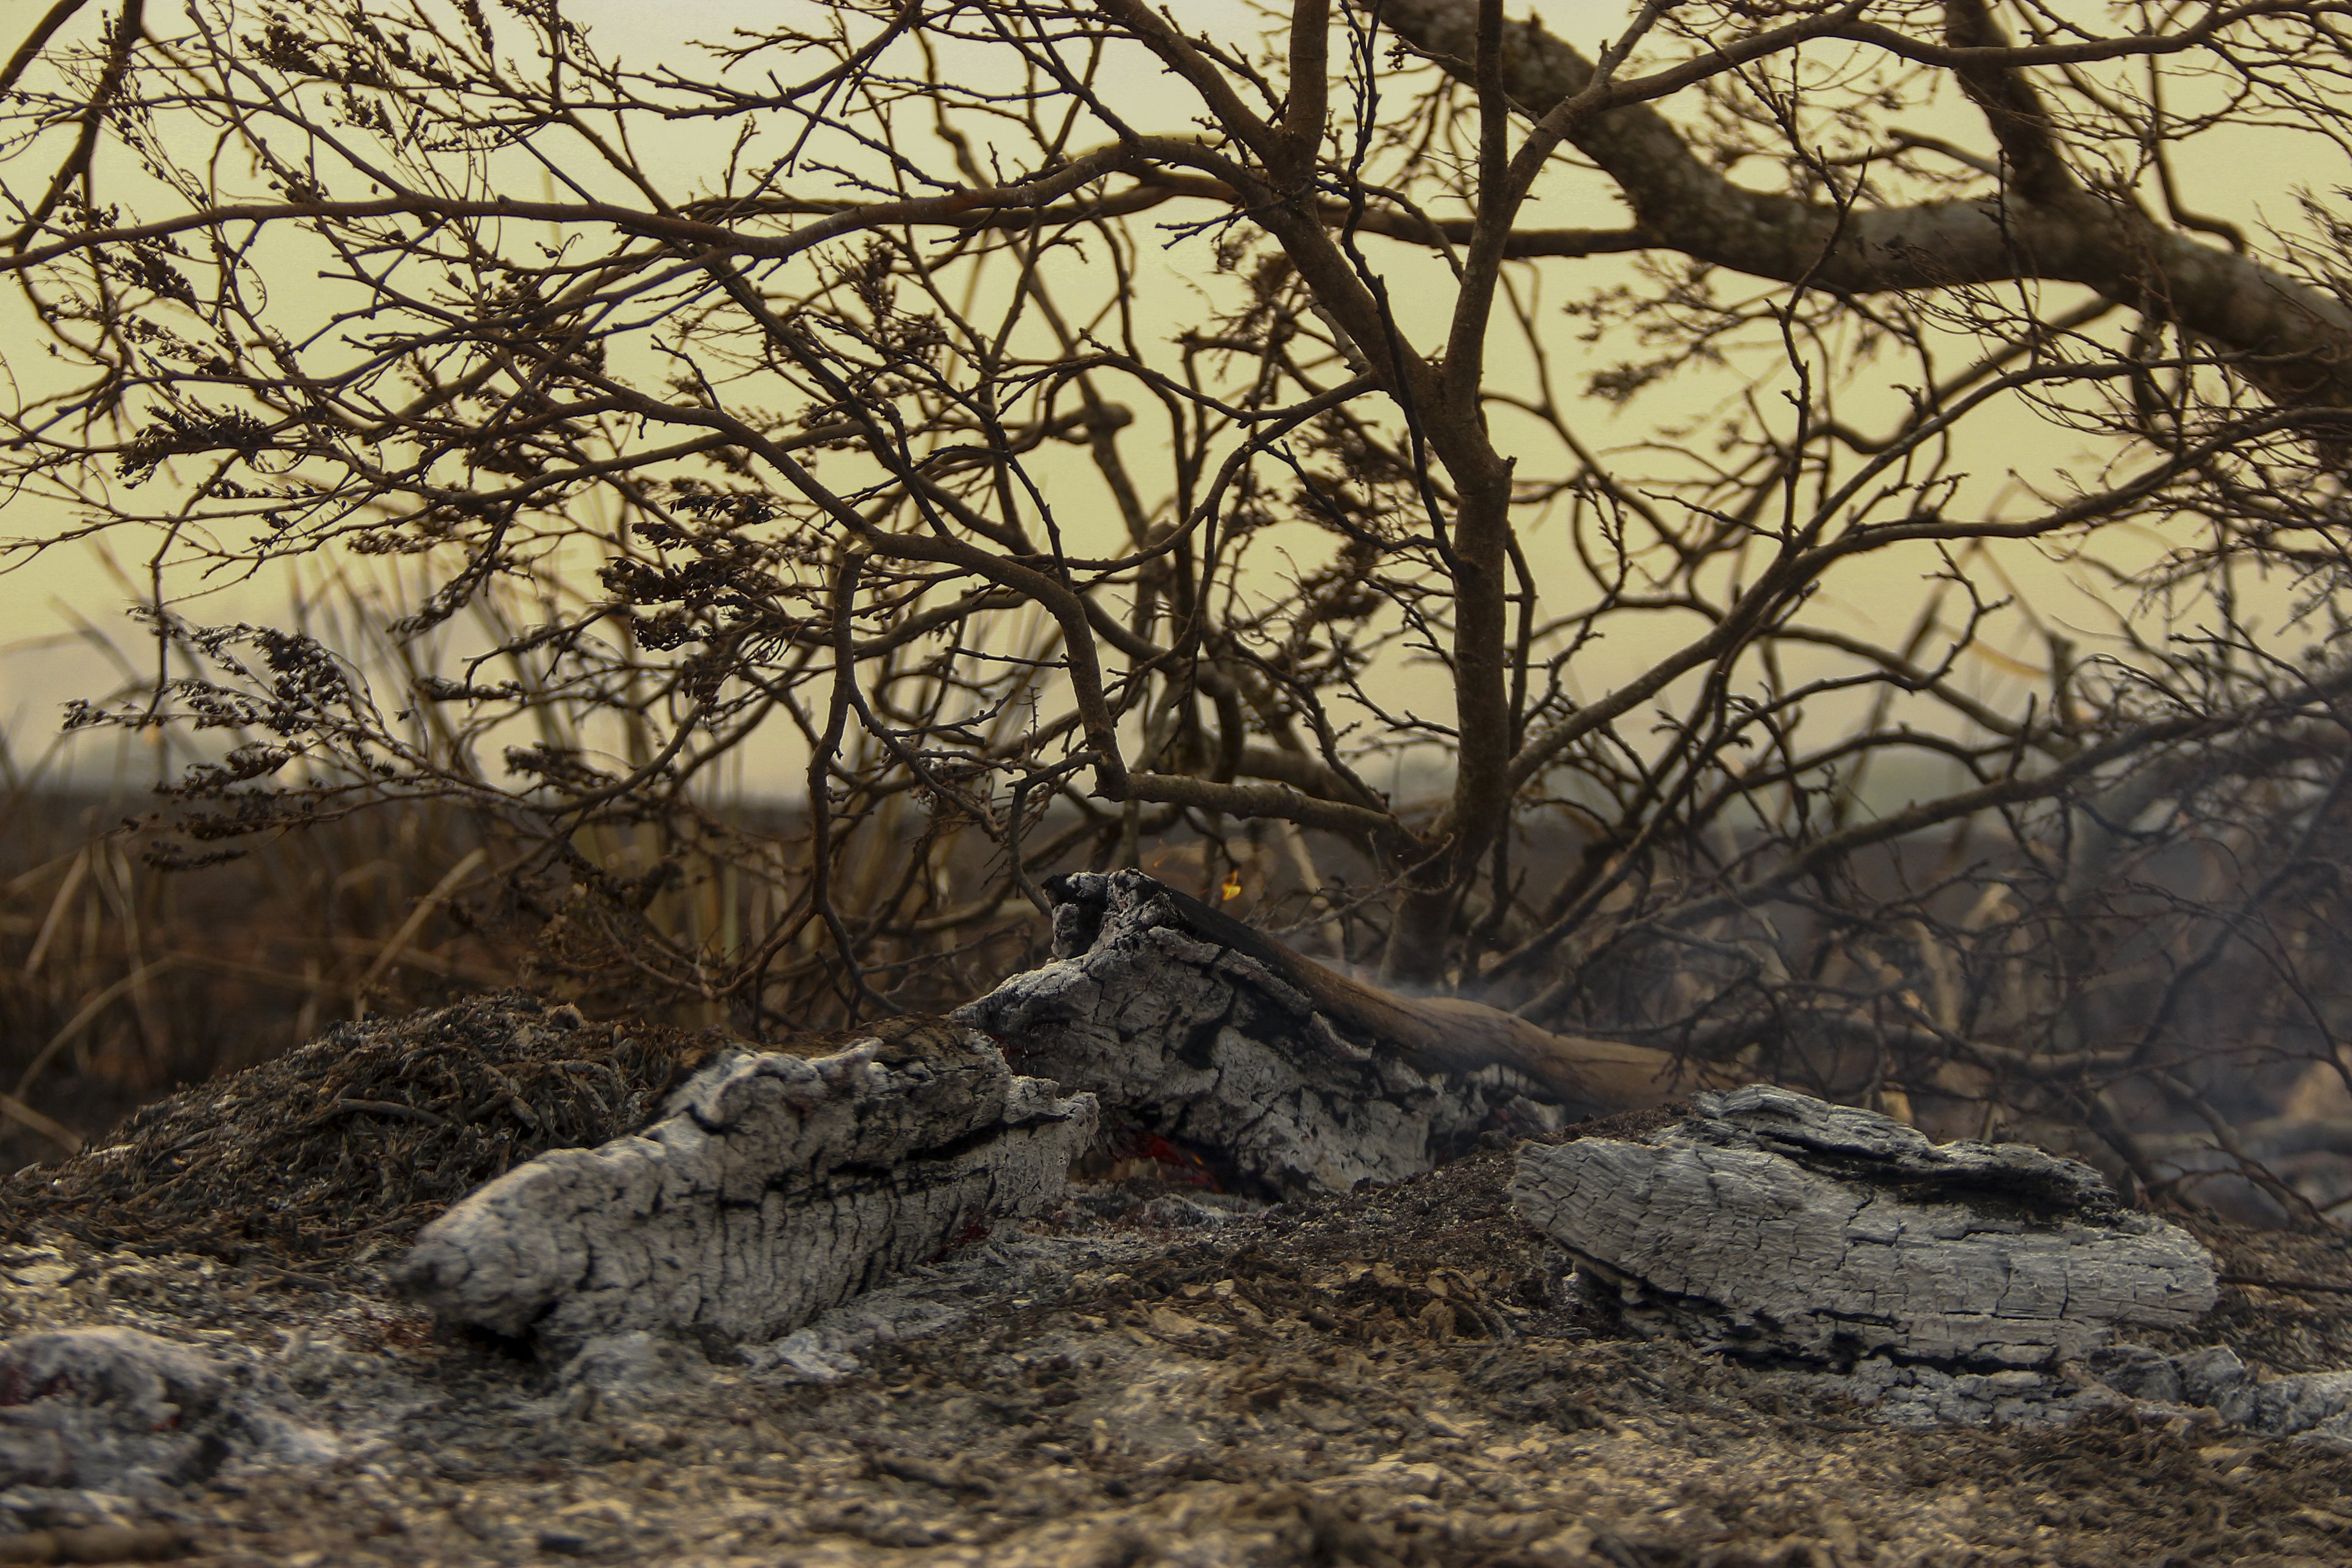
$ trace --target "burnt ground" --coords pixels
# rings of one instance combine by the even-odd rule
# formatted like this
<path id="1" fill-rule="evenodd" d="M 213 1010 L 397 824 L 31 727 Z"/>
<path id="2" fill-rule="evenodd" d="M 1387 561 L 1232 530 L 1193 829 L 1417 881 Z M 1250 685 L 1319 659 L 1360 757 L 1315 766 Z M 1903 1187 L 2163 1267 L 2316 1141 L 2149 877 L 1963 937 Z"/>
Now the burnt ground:
<path id="1" fill-rule="evenodd" d="M 110 1322 L 205 1348 L 299 1434 L 144 1499 L 0 1492 L 0 1531 L 161 1521 L 181 1531 L 190 1562 L 227 1564 L 635 1563 L 803 1564 L 1265 1564 L 1697 1565 L 2333 1563 L 2352 1560 L 2352 1456 L 2223 1428 L 2205 1415 L 2110 1413 L 2054 1428 L 1892 1429 L 1817 1380 L 1733 1365 L 1668 1340 L 1641 1340 L 1561 1286 L 1565 1260 L 1508 1212 L 1508 1149 L 1485 1148 L 1429 1176 L 1349 1197 L 1234 1216 L 1180 1185 L 1139 1181 L 1080 1190 L 1058 1214 L 946 1258 L 926 1274 L 749 1357 L 614 1342 L 557 1367 L 518 1347 L 448 1332 L 381 1289 L 377 1264 L 423 1206 L 358 1158 L 291 1166 L 317 1225 L 245 1226 L 272 1202 L 268 1170 L 249 1163 L 223 1227 L 137 1195 L 173 1173 L 206 1105 L 233 1121 L 270 1098 L 211 1091 L 146 1121 L 179 1131 L 110 1156 L 118 1215 L 76 1165 L 6 1190 L 15 1243 L 0 1247 L 0 1332 Z M 2352 1366 L 2352 1294 L 2229 1286 L 2206 1333 L 2268 1371 Z M 2207 1229 L 2228 1275 L 2352 1288 L 2352 1263 L 2337 1237 Z M 372 1083 L 387 1098 L 436 1081 L 379 1059 Z M 457 1130 L 382 1112 L 384 1139 Z M 142 1215 L 194 1227 L 184 1238 L 131 1233 Z M 363 1098 L 319 1081 L 328 1103 Z"/>

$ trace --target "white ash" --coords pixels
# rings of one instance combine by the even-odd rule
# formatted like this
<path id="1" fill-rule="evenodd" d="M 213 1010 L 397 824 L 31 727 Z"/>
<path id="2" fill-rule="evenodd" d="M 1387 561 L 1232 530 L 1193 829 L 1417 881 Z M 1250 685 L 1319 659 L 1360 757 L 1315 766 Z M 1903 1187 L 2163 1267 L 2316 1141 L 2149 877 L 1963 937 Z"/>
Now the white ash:
<path id="1" fill-rule="evenodd" d="M 25 1333 L 0 1342 L 0 1517 L 73 1516 L 92 1500 L 119 1508 L 167 1502 L 189 1486 L 211 1481 L 238 1462 L 320 1465 L 341 1456 L 343 1445 L 304 1416 L 303 1400 L 250 1357 L 217 1353 L 123 1325 L 70 1327 Z"/>
<path id="2" fill-rule="evenodd" d="M 940 1266 L 926 1267 L 824 1314 L 787 1336 L 740 1351 L 740 1363 L 757 1373 L 829 1383 L 864 1370 L 858 1353 L 876 1344 L 907 1342 L 953 1332 L 982 1316 L 1057 1298 L 1087 1270 L 1110 1269 L 1159 1251 L 1159 1242 L 1131 1234 L 1054 1235 L 1027 1230 L 1003 1233 Z M 1129 1211 L 1129 1220 L 1158 1224 L 1146 1204 Z M 1191 1205 L 1223 1221 L 1233 1216 L 1202 1205 Z"/>
<path id="3" fill-rule="evenodd" d="M 2222 1426 L 2352 1452 L 2352 1371 L 2260 1375 L 2226 1346 L 2213 1346 L 2165 1356 L 2144 1347 L 2125 1345 L 2096 1352 L 2053 1373 L 2026 1369 L 1975 1372 L 1872 1356 L 1839 1374 L 1797 1373 L 1843 1393 L 1894 1426 L 2032 1426 L 2062 1423 L 2103 1411 L 2129 1410 L 2147 1422 L 2198 1415 Z"/>
<path id="4" fill-rule="evenodd" d="M 202 1352 L 131 1330 L 99 1327 L 26 1334 L 0 1344 L 0 1488 L 92 1489 L 142 1495 L 211 1474 L 226 1453 L 236 1421 L 224 1406 L 229 1382 L 223 1368 Z"/>
<path id="5" fill-rule="evenodd" d="M 600 1397 L 655 1402 L 691 1386 L 746 1371 L 756 1379 L 833 1383 L 864 1371 L 860 1354 L 874 1346 L 948 1335 L 1006 1311 L 1056 1299 L 1087 1270 L 1110 1269 L 1156 1253 L 1162 1243 L 1134 1232 L 1114 1232 L 1079 1221 L 1081 1228 L 1068 1234 L 1031 1226 L 1011 1226 L 938 1264 L 921 1264 L 775 1340 L 729 1346 L 689 1346 L 670 1336 L 633 1329 L 584 1340 L 556 1373 L 556 1387 L 572 1393 L 564 1408 L 576 1411 L 580 1389 L 593 1389 Z M 1151 1223 L 1147 1204 L 1129 1207 L 1128 1220 Z"/>
<path id="6" fill-rule="evenodd" d="M 1034 1213 L 1059 1199 L 1070 1163 L 1095 1131 L 1095 1101 L 1012 1073 L 996 1049 L 970 1030 L 937 1026 L 928 1035 L 867 1039 L 814 1060 L 771 1053 L 734 1055 L 709 1066 L 674 1096 L 669 1114 L 644 1132 L 595 1148 L 551 1151 L 488 1184 L 425 1229 L 401 1271 L 404 1287 L 445 1319 L 512 1336 L 530 1331 L 559 1345 L 638 1330 L 741 1342 L 772 1338 L 1007 1216 Z"/>
<path id="7" fill-rule="evenodd" d="M 2261 1377 L 2227 1346 L 2214 1346 L 2165 1357 L 2137 1347 L 2123 1347 L 2091 1363 L 2104 1384 L 2122 1395 L 2153 1405 L 2210 1409 L 2225 1424 L 2268 1435 L 2298 1436 L 2352 1450 L 2352 1370 Z"/>

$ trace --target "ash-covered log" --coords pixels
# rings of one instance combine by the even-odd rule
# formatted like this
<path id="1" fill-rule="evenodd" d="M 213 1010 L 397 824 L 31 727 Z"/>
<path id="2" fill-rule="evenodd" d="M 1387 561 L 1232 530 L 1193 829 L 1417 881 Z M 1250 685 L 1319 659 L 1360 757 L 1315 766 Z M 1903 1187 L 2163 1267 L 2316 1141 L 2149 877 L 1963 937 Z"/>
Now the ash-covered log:
<path id="1" fill-rule="evenodd" d="M 1979 1371 L 2050 1369 L 2109 1346 L 2118 1329 L 2184 1327 L 2214 1305 L 2213 1259 L 2180 1227 L 2119 1206 L 2104 1179 L 2089 1166 L 2023 1144 L 1932 1143 L 1916 1128 L 1766 1085 L 1726 1093 L 1696 1095 L 1689 1118 L 1637 1142 L 1596 1138 L 1521 1150 L 1513 1195 L 1519 1215 L 1577 1258 L 1580 1274 L 1609 1286 L 1632 1313 L 1664 1318 L 1693 1337 L 1763 1360 L 1846 1369 L 1864 1357 Z"/>
<path id="2" fill-rule="evenodd" d="M 1108 1115 L 1211 1156 L 1248 1184 L 1275 1191 L 1346 1192 L 1360 1180 L 1391 1181 L 1423 1172 L 1484 1129 L 1538 1131 L 1580 1116 L 1655 1105 L 1691 1089 L 1697 1079 L 1664 1051 L 1550 1034 L 1512 1015 L 1462 999 L 1402 997 L 1345 975 L 1140 872 L 1071 875 L 1053 880 L 1055 962 L 1013 977 L 955 1016 L 998 1038 L 1015 1065 L 1098 1097 Z"/>
<path id="3" fill-rule="evenodd" d="M 560 1343 L 638 1329 L 740 1342 L 782 1335 L 907 1266 L 930 1260 L 1003 1217 L 1033 1213 L 1059 1198 L 1073 1158 L 1087 1145 L 1097 1124 L 1094 1100 L 1011 1072 L 996 1047 L 971 1030 L 939 1019 L 896 1019 L 824 1056 L 737 1052 L 710 1063 L 671 1098 L 668 1114 L 641 1133 L 593 1148 L 547 1152 L 486 1185 L 424 1229 L 402 1269 L 402 1284 L 445 1319 L 516 1336 L 528 1331 Z"/>

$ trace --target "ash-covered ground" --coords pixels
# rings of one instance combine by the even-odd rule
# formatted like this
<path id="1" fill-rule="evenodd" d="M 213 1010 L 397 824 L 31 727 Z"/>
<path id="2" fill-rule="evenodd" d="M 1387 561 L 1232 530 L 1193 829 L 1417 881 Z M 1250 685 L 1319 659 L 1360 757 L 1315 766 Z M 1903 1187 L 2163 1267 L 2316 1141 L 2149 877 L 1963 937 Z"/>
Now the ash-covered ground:
<path id="1" fill-rule="evenodd" d="M 10 1184 L 12 1244 L 0 1247 L 0 1334 L 25 1366 L 29 1335 L 105 1326 L 164 1342 L 135 1430 L 74 1429 L 51 1447 L 27 1415 L 47 1402 L 0 1374 L 0 1542 L 91 1542 L 93 1526 L 153 1526 L 191 1562 L 289 1565 L 389 1563 L 1447 1564 L 2342 1563 L 2352 1556 L 2352 1458 L 2325 1445 L 2247 1436 L 2207 1414 L 2120 1410 L 2034 1428 L 1895 1428 L 1822 1379 L 1741 1367 L 1631 1330 L 1562 1286 L 1566 1260 L 1511 1215 L 1507 1149 L 1486 1149 L 1427 1176 L 1346 1198 L 1255 1211 L 1183 1185 L 1137 1180 L 1077 1189 L 1058 1213 L 996 1235 L 770 1346 L 701 1349 L 625 1336 L 594 1342 L 564 1364 L 441 1329 L 383 1287 L 398 1228 L 371 1223 L 362 1188 L 408 1226 L 416 1206 L 359 1156 L 301 1163 L 300 1225 L 269 1226 L 266 1170 L 230 1235 L 188 1215 L 182 1238 L 104 1222 L 107 1192 L 141 1203 L 130 1168 L 162 1161 L 205 1120 L 291 1091 L 249 1077 L 132 1124 L 131 1153 L 96 1154 L 105 1183 L 75 1167 Z M 2279 1373 L 2352 1366 L 2352 1295 L 2226 1287 L 2209 1337 Z M 450 1123 L 336 1110 L 337 1137 L 394 1140 L 413 1162 L 427 1133 L 474 1161 L 459 1100 L 490 1098 L 472 1060 L 438 1101 L 386 1036 L 369 1037 L 366 1095 L 313 1083 L 318 1104 L 413 1104 Z M 2211 1233 L 2226 1275 L 2352 1287 L 2339 1237 Z M 548 1062 L 551 1050 L 634 1050 L 614 1032 L 536 1031 L 532 1075 L 490 1060 L 533 1117 L 530 1084 L 584 1084 L 595 1071 Z"/>

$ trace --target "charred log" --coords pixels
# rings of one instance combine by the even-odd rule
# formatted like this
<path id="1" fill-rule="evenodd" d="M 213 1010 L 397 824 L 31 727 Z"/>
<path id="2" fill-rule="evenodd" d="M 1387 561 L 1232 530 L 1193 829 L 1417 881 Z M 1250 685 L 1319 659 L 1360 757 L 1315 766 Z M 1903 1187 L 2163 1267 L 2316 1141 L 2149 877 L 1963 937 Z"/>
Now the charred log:
<path id="1" fill-rule="evenodd" d="M 971 1031 L 934 1020 L 899 1020 L 825 1056 L 738 1053 L 712 1062 L 675 1094 L 667 1115 L 643 1132 L 594 1148 L 551 1151 L 489 1183 L 425 1229 L 403 1268 L 403 1284 L 443 1318 L 513 1336 L 529 1331 L 558 1342 L 643 1330 L 742 1342 L 783 1334 L 892 1274 L 984 1234 L 993 1219 L 1034 1212 L 1060 1197 L 1069 1164 L 1095 1131 L 1094 1100 L 1011 1072 L 996 1049 Z"/>
<path id="2" fill-rule="evenodd" d="M 1663 1051 L 1553 1035 L 1511 1015 L 1459 998 L 1404 998 L 1341 973 L 1137 870 L 1062 877 L 1046 885 L 1054 902 L 1054 962 L 1013 977 L 956 1016 L 997 1038 L 1018 1066 L 1097 1096 L 1107 1111 L 1221 1160 L 1246 1183 L 1275 1191 L 1347 1191 L 1360 1180 L 1391 1181 L 1431 1168 L 1451 1147 L 1486 1129 L 1538 1131 L 1578 1116 L 1656 1105 L 1693 1088 L 1698 1074 Z"/>
<path id="3" fill-rule="evenodd" d="M 1872 1112 L 1835 1106 L 1765 1085 L 1699 1096 L 1688 1119 L 1640 1142 L 1597 1139 L 1522 1150 L 1513 1197 L 1522 1217 L 1559 1242 L 1632 1312 L 1668 1321 L 1699 1339 L 1774 1362 L 1849 1368 L 1864 1356 L 1980 1372 L 2047 1370 L 2111 1346 L 2119 1328 L 2182 1328 L 2215 1302 L 2215 1268 L 2205 1249 L 2179 1226 L 2119 1206 L 2103 1178 L 2088 1166 L 2022 1144 L 1932 1143 L 1916 1129 Z"/>

